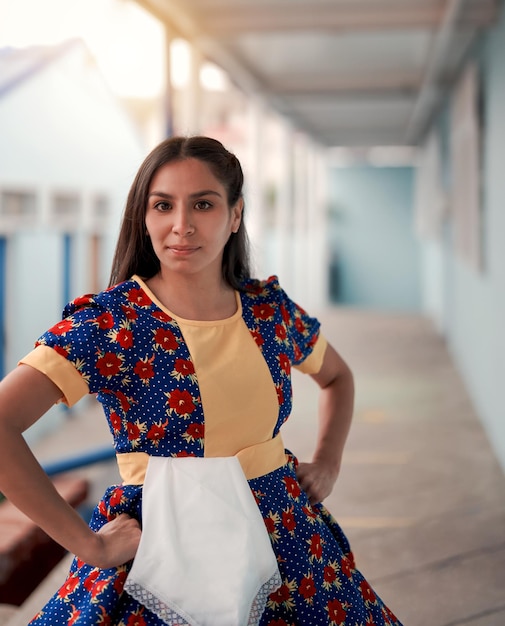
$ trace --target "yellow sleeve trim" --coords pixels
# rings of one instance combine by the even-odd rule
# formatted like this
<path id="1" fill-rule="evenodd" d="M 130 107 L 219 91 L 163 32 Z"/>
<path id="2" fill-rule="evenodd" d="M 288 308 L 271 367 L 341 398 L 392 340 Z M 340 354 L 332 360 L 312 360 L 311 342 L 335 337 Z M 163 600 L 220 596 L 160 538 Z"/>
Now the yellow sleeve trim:
<path id="1" fill-rule="evenodd" d="M 294 368 L 306 374 L 317 374 L 321 369 L 327 345 L 327 340 L 321 333 L 316 342 L 311 353 L 301 364 L 293 366 Z"/>
<path id="2" fill-rule="evenodd" d="M 45 374 L 63 393 L 62 401 L 70 407 L 83 397 L 89 393 L 88 385 L 73 365 L 63 356 L 59 354 L 51 347 L 43 345 L 39 345 L 19 361 L 19 364 L 26 364 Z"/>

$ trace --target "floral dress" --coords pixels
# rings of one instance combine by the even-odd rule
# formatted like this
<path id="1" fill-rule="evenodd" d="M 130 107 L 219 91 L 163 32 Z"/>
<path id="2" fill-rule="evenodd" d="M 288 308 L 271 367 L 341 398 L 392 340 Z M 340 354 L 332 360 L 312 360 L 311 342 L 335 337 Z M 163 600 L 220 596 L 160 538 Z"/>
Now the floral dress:
<path id="1" fill-rule="evenodd" d="M 224 320 L 201 322 L 181 319 L 163 307 L 141 278 L 136 276 L 101 293 L 77 298 L 65 308 L 63 319 L 39 339 L 34 350 L 21 361 L 46 373 L 62 391 L 64 401 L 71 406 L 87 393 L 95 394 L 102 404 L 119 458 L 131 458 L 132 453 L 174 457 L 213 457 L 239 455 L 241 451 L 275 439 L 291 411 L 292 391 L 290 374 L 292 366 L 312 375 L 321 368 L 326 343 L 319 331 L 319 322 L 289 299 L 274 276 L 265 281 L 249 280 L 237 294 L 237 313 Z M 349 543 L 339 525 L 322 504 L 311 506 L 296 477 L 297 459 L 288 451 L 282 450 L 282 459 L 265 472 L 251 471 L 246 478 L 264 521 L 278 564 L 283 584 L 268 595 L 259 626 L 402 626 L 356 568 Z M 152 626 L 165 624 L 123 589 L 131 564 L 102 570 L 75 559 L 65 583 L 29 624 L 43 626 L 94 624 L 125 626 Z M 123 512 L 142 521 L 142 485 L 129 480 L 109 487 L 94 511 L 90 524 L 94 531 Z"/>

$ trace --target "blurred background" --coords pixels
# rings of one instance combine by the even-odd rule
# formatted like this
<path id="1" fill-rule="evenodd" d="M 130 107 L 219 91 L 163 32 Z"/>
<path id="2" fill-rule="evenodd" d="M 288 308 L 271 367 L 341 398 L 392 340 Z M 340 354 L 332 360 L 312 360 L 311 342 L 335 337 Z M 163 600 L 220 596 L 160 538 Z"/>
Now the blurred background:
<path id="1" fill-rule="evenodd" d="M 124 202 L 132 179 L 147 152 L 167 135 L 204 133 L 220 140 L 242 160 L 246 179 L 246 214 L 257 275 L 278 274 L 282 285 L 304 307 L 327 320 L 328 332 L 356 365 L 363 396 L 357 412 L 369 424 L 383 423 L 387 402 L 402 402 L 403 416 L 428 403 L 431 426 L 434 414 L 455 428 L 449 433 L 431 432 L 430 444 L 420 454 L 449 458 L 461 429 L 459 400 L 464 397 L 473 420 L 461 465 L 472 477 L 489 470 L 500 515 L 491 521 L 500 549 L 500 586 L 491 618 L 448 617 L 438 621 L 420 618 L 419 624 L 505 624 L 505 515 L 505 408 L 501 389 L 505 372 L 505 114 L 505 12 L 501 0 L 46 0 L 0 0 L 0 375 L 5 375 L 32 346 L 35 339 L 60 318 L 63 305 L 76 296 L 105 288 Z M 75 415 L 57 407 L 26 434 L 32 445 L 46 445 Z M 405 402 L 406 387 L 399 375 L 409 370 L 412 381 L 425 381 Z M 396 383 L 386 400 L 382 375 L 391 365 Z M 490 488 L 484 477 L 472 493 Z M 448 446 L 437 451 L 432 443 L 439 438 Z M 393 456 L 393 470 L 408 463 Z M 404 436 L 421 436 L 422 424 Z M 485 465 L 470 465 L 481 454 Z"/>

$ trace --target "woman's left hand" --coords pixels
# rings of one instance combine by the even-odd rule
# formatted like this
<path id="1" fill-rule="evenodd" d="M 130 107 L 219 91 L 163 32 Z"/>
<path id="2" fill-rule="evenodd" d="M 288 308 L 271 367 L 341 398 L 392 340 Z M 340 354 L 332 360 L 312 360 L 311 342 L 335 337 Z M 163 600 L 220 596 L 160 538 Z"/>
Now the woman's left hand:
<path id="1" fill-rule="evenodd" d="M 321 502 L 331 493 L 338 475 L 338 472 L 321 462 L 314 461 L 309 463 L 299 463 L 296 471 L 298 480 L 302 488 L 307 494 L 311 505 Z"/>

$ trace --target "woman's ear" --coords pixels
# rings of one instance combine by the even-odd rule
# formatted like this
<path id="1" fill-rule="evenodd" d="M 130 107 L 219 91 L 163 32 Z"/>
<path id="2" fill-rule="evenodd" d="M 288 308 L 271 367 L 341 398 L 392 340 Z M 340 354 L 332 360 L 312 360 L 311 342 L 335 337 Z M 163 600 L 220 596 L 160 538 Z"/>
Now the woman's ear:
<path id="1" fill-rule="evenodd" d="M 232 217 L 233 215 L 232 224 L 232 232 L 237 233 L 239 229 L 242 218 L 242 216 L 244 205 L 244 201 L 241 197 L 237 202 L 232 209 Z"/>

